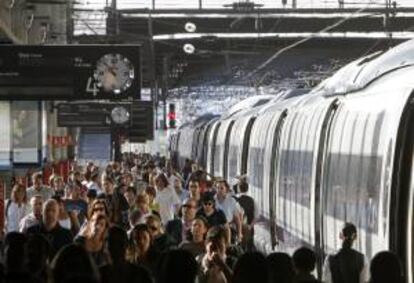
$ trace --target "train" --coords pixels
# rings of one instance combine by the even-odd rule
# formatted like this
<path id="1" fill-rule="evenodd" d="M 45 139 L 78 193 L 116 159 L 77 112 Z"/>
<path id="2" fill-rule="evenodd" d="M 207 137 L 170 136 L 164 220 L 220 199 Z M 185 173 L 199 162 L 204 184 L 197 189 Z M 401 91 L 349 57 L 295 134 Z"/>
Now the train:
<path id="1" fill-rule="evenodd" d="M 405 267 L 406 282 L 413 283 L 414 177 L 413 157 L 414 152 L 414 107 L 414 40 L 410 40 L 385 51 L 375 53 L 353 61 L 309 91 L 292 90 L 281 92 L 277 95 L 252 97 L 240 103 L 219 117 L 213 116 L 183 126 L 171 137 L 170 156 L 181 166 L 186 158 L 196 161 L 210 174 L 231 180 L 239 175 L 246 175 L 249 183 L 249 193 L 255 200 L 261 214 L 255 225 L 255 245 L 261 250 L 268 253 L 277 250 L 291 252 L 299 246 L 309 246 L 319 254 L 319 272 L 325 256 L 339 249 L 341 244 L 339 234 L 345 222 L 353 222 L 358 229 L 358 236 L 354 246 L 370 259 L 381 250 L 393 250 L 399 255 Z"/>

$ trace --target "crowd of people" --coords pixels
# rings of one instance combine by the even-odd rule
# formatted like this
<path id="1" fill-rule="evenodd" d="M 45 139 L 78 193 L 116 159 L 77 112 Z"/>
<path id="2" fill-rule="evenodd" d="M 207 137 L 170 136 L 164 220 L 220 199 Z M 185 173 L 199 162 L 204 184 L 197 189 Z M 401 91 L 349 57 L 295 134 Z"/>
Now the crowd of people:
<path id="1" fill-rule="evenodd" d="M 163 157 L 132 153 L 124 155 L 122 162 L 111 162 L 103 169 L 90 162 L 83 168 L 74 167 L 67 180 L 55 174 L 50 177 L 48 184 L 43 184 L 43 176 L 39 173 L 33 174 L 30 186 L 18 183 L 14 184 L 9 198 L 5 203 L 5 231 L 2 243 L 0 277 L 5 282 L 87 282 L 118 283 L 125 282 L 240 283 L 244 282 L 273 283 L 319 282 L 314 275 L 318 255 L 308 247 L 299 247 L 292 256 L 281 252 L 265 255 L 254 249 L 254 225 L 258 218 L 257 207 L 253 198 L 248 194 L 248 181 L 243 175 L 234 183 L 210 176 L 190 160 L 186 160 L 185 166 L 179 170 L 175 168 Z M 351 248 L 358 231 L 353 224 L 347 222 L 340 236 L 343 242 L 342 250 L 326 258 L 321 281 L 329 283 L 402 282 L 402 267 L 396 255 L 387 251 L 377 254 L 369 264 L 365 256 Z"/>

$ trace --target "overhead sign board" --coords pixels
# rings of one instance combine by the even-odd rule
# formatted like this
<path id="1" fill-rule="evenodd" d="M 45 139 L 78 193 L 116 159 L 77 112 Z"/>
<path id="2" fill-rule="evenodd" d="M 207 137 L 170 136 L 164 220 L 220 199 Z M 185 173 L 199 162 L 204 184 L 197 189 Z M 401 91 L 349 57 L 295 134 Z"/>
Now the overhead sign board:
<path id="1" fill-rule="evenodd" d="M 48 46 L 12 45 L 0 45 L 0 100 L 61 100 L 104 99 L 123 99 L 127 98 L 140 99 L 141 78 L 140 51 L 140 45 L 52 45 Z"/>
<path id="2" fill-rule="evenodd" d="M 141 143 L 147 140 L 153 140 L 154 136 L 154 120 L 153 101 L 134 101 L 131 106 L 131 122 L 129 130 L 129 141 L 135 143 Z"/>
<path id="3" fill-rule="evenodd" d="M 123 102 L 98 102 L 76 103 L 59 103 L 58 108 L 57 120 L 60 127 L 104 128 L 117 127 L 126 129 L 128 133 L 129 142 L 143 142 L 154 139 L 154 114 L 152 101 L 125 101 Z"/>
<path id="4" fill-rule="evenodd" d="M 58 104 L 57 121 L 59 127 L 110 127 L 113 122 L 111 115 L 114 108 L 121 105 L 129 110 L 131 102 L 116 103 L 102 102 L 90 102 L 88 103 L 62 103 Z"/>

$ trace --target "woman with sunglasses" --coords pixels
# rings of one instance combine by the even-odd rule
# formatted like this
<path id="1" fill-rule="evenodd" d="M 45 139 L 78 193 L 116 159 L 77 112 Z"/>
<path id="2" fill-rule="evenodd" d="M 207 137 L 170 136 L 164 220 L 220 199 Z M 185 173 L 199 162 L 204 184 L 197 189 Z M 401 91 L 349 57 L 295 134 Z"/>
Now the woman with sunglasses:
<path id="1" fill-rule="evenodd" d="M 109 263 L 110 261 L 109 253 L 106 249 L 105 243 L 107 232 L 109 228 L 109 223 L 108 218 L 104 215 L 99 213 L 95 213 L 89 221 L 85 228 L 80 233 L 75 239 L 75 242 L 81 244 L 90 254 L 98 267 Z"/>

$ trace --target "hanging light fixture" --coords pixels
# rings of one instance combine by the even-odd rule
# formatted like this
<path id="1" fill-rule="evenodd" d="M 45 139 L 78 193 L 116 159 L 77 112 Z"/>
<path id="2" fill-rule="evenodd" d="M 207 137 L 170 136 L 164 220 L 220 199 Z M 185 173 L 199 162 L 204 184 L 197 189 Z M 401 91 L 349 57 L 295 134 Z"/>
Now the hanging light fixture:
<path id="1" fill-rule="evenodd" d="M 186 31 L 191 33 L 195 32 L 197 28 L 195 24 L 191 22 L 187 22 L 184 27 Z"/>
<path id="2" fill-rule="evenodd" d="M 185 45 L 184 43 L 183 49 L 185 53 L 189 54 L 193 54 L 195 52 L 195 48 L 193 44 L 187 43 Z"/>

